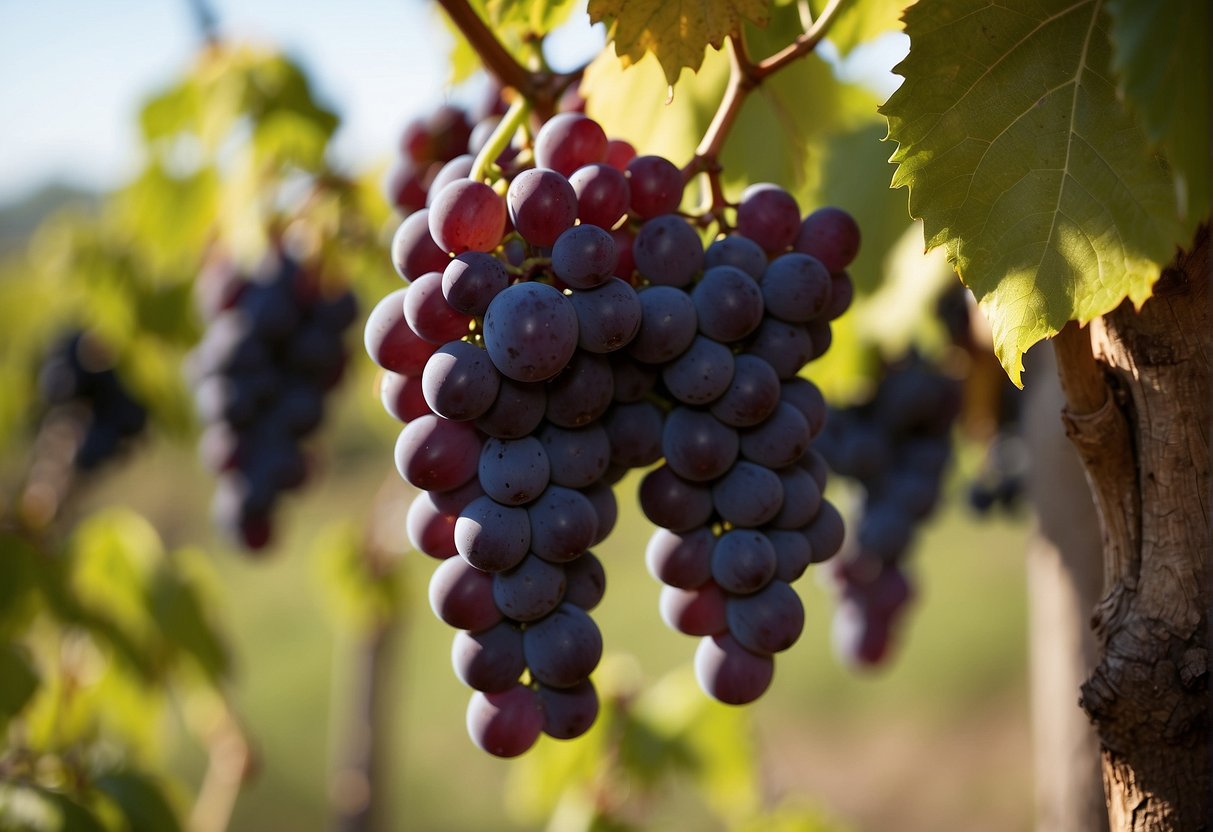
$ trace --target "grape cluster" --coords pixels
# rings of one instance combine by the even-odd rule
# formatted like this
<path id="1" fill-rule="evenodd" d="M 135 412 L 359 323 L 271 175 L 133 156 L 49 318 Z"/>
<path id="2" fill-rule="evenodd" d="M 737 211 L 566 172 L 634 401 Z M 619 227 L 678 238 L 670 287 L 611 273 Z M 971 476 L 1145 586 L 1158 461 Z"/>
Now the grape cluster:
<path id="1" fill-rule="evenodd" d="M 933 513 L 940 495 L 943 475 L 951 454 L 951 429 L 962 404 L 958 383 L 913 354 L 903 362 L 887 369 L 869 401 L 831 413 L 820 443 L 821 451 L 831 470 L 857 480 L 866 492 L 853 552 L 837 562 L 834 572 L 840 595 L 833 626 L 834 649 L 844 658 L 855 665 L 877 665 L 887 656 L 893 629 L 914 592 L 903 566 L 917 527 Z"/>
<path id="2" fill-rule="evenodd" d="M 606 538 L 617 518 L 612 485 L 629 470 L 667 461 L 644 478 L 640 497 L 645 513 L 661 527 L 650 546 L 650 562 L 670 590 L 662 609 L 683 605 L 674 626 L 705 638 L 698 665 L 705 690 L 726 702 L 750 702 L 770 683 L 772 655 L 799 636 L 804 611 L 789 582 L 842 545 L 841 517 L 820 497 L 826 466 L 809 445 L 827 411 L 818 389 L 796 373 L 829 346 L 829 320 L 847 308 L 851 286 L 844 270 L 859 244 L 854 222 L 829 208 L 803 219 L 789 194 L 766 184 L 748 189 L 737 209 L 737 231 L 704 248 L 699 231 L 676 212 L 682 199 L 683 172 L 662 157 L 640 155 L 580 113 L 553 116 L 534 136 L 534 166 L 511 171 L 505 196 L 483 182 L 454 177 L 402 223 L 392 242 L 392 262 L 408 285 L 384 297 L 366 321 L 366 349 L 381 369 L 380 397 L 387 412 L 405 424 L 395 448 L 402 478 L 421 491 L 408 509 L 408 534 L 415 548 L 441 561 L 430 583 L 430 603 L 439 619 L 458 629 L 451 655 L 457 676 L 474 690 L 468 709 L 468 732 L 480 747 L 501 757 L 522 754 L 544 733 L 561 739 L 579 736 L 595 721 L 599 703 L 590 676 L 602 653 L 602 637 L 590 614 L 605 590 L 605 571 L 590 548 Z"/>
<path id="3" fill-rule="evenodd" d="M 389 202 L 405 215 L 425 207 L 434 178 L 445 164 L 467 152 L 473 129 L 472 121 L 464 110 L 451 105 L 444 105 L 426 118 L 413 120 L 404 129 L 400 143 L 400 155 L 389 172 L 385 185 Z"/>
<path id="4" fill-rule="evenodd" d="M 197 281 L 200 312 L 207 321 L 207 331 L 187 361 L 187 371 L 194 390 L 196 410 L 205 424 L 199 449 L 204 463 L 220 477 L 211 508 L 216 523 L 250 550 L 264 548 L 272 536 L 272 510 L 281 492 L 300 487 L 308 476 L 308 464 L 301 442 L 319 426 L 324 416 L 325 396 L 340 380 L 348 357 L 342 335 L 359 315 L 354 295 L 347 289 L 335 292 L 285 252 L 276 251 L 267 256 L 252 274 L 244 274 L 225 258 L 213 261 Z"/>
<path id="5" fill-rule="evenodd" d="M 72 458 L 74 467 L 82 471 L 93 470 L 119 453 L 127 443 L 144 429 L 148 417 L 145 408 L 134 399 L 111 366 L 107 352 L 94 334 L 75 331 L 63 336 L 54 344 L 44 359 L 39 375 L 39 388 L 44 400 L 79 425 L 83 434 Z"/>

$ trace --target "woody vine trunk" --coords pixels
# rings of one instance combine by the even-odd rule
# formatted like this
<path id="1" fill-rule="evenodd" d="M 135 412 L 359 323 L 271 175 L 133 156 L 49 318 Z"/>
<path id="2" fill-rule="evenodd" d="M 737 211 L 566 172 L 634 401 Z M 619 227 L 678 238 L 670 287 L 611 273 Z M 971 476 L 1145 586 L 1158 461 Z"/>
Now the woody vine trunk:
<path id="1" fill-rule="evenodd" d="M 1211 340 L 1209 234 L 1203 226 L 1190 251 L 1178 254 L 1139 313 L 1127 303 L 1081 331 L 1071 324 L 1057 339 L 1059 370 L 1068 401 L 1062 420 L 1084 463 L 1099 515 L 1103 534 L 1104 593 L 1093 617 L 1100 660 L 1081 690 L 1081 702 L 1099 734 L 1110 827 L 1114 832 L 1210 829 L 1210 693 L 1208 684 L 1211 538 L 1210 531 L 1210 400 Z"/>

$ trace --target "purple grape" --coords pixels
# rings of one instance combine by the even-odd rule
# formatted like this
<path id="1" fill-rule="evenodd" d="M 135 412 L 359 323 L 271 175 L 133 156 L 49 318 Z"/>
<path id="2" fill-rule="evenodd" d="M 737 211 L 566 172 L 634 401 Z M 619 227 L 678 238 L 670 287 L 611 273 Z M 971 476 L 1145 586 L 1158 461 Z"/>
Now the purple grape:
<path id="1" fill-rule="evenodd" d="M 730 597 L 726 603 L 726 616 L 730 633 L 741 646 L 754 653 L 767 655 L 785 650 L 792 646 L 801 634 L 804 624 L 804 607 L 799 597 L 789 584 L 780 580 L 774 580 L 756 593 L 740 597 Z"/>
<path id="2" fill-rule="evenodd" d="M 639 217 L 648 218 L 670 213 L 676 210 L 681 202 L 684 184 L 681 172 L 675 165 L 664 158 L 652 155 L 635 157 L 627 163 L 626 172 L 630 191 L 631 209 Z"/>
<path id="3" fill-rule="evenodd" d="M 750 594 L 765 586 L 775 575 L 777 568 L 777 557 L 773 546 L 764 534 L 754 529 L 733 529 L 722 535 L 717 541 L 711 556 L 711 569 L 713 581 L 725 591 L 740 595 Z"/>
<path id="4" fill-rule="evenodd" d="M 764 532 L 775 549 L 777 561 L 776 578 L 789 584 L 801 577 L 807 568 L 813 561 L 812 547 L 807 538 L 801 531 L 767 528 Z"/>
<path id="5" fill-rule="evenodd" d="M 441 284 L 443 297 L 452 308 L 464 314 L 482 317 L 492 299 L 509 285 L 509 276 L 502 262 L 492 255 L 481 252 L 466 252 L 451 260 L 444 270 Z"/>
<path id="6" fill-rule="evenodd" d="M 662 379 L 670 393 L 678 400 L 686 404 L 697 405 L 709 404 L 719 398 L 729 389 L 735 370 L 734 356 L 728 347 L 703 336 L 696 336 L 688 349 L 668 364 L 662 372 Z"/>
<path id="7" fill-rule="evenodd" d="M 586 551 L 579 556 L 564 564 L 566 579 L 565 601 L 587 611 L 596 607 L 605 594 L 606 582 L 605 571 L 601 562 L 592 552 Z"/>
<path id="8" fill-rule="evenodd" d="M 794 249 L 798 252 L 814 256 L 832 273 L 844 270 L 854 259 L 860 247 L 860 232 L 858 226 L 849 213 L 836 207 L 823 207 L 809 214 L 802 223 L 794 242 Z"/>
<path id="9" fill-rule="evenodd" d="M 549 168 L 567 176 L 582 166 L 603 161 L 607 155 L 607 137 L 601 126 L 596 122 L 579 113 L 559 113 L 551 118 L 540 128 L 535 138 L 535 159 L 537 168 Z"/>
<path id="10" fill-rule="evenodd" d="M 599 702 L 596 690 L 588 678 L 569 688 L 555 688 L 539 684 L 538 695 L 543 704 L 544 716 L 544 733 L 556 739 L 571 739 L 584 735 L 596 720 L 599 710 Z"/>
<path id="11" fill-rule="evenodd" d="M 484 318 L 484 341 L 493 362 L 503 374 L 517 381 L 541 381 L 553 377 L 568 364 L 576 348 L 578 337 L 576 313 L 568 299 L 559 291 L 544 284 L 527 282 L 512 285 L 497 295 L 490 304 Z"/>
<path id="12" fill-rule="evenodd" d="M 706 270 L 690 295 L 696 307 L 699 331 L 704 335 L 721 342 L 738 342 L 757 328 L 763 319 L 765 287 L 761 289 L 749 275 L 737 268 L 730 266 L 717 266 Z"/>
<path id="13" fill-rule="evenodd" d="M 664 363 L 684 352 L 696 337 L 697 317 L 693 301 L 685 292 L 670 286 L 652 286 L 638 293 L 641 309 L 641 322 L 638 332 L 628 348 L 628 352 L 639 361 L 655 364 Z"/>
<path id="14" fill-rule="evenodd" d="M 535 168 L 520 172 L 509 185 L 506 198 L 509 211 L 509 218 L 518 232 L 530 245 L 541 247 L 552 246 L 565 230 L 572 227 L 576 218 L 577 206 L 577 197 L 567 179 L 556 171 L 543 168 Z"/>
<path id="15" fill-rule="evenodd" d="M 434 241 L 430 234 L 428 222 L 429 213 L 428 209 L 421 209 L 409 215 L 400 225 L 394 235 L 391 245 L 391 258 L 394 268 L 403 280 L 412 281 L 424 274 L 433 271 L 443 272 L 451 258 Z"/>
<path id="16" fill-rule="evenodd" d="M 770 317 L 766 317 L 755 332 L 748 346 L 747 351 L 767 361 L 776 372 L 780 380 L 787 380 L 796 376 L 804 365 L 816 355 L 815 346 L 805 326 L 786 322 Z"/>
<path id="17" fill-rule="evenodd" d="M 594 508 L 597 519 L 597 531 L 590 545 L 595 545 L 605 540 L 616 524 L 618 517 L 618 506 L 612 488 L 601 480 L 580 490 L 591 503 Z"/>
<path id="18" fill-rule="evenodd" d="M 432 343 L 440 345 L 467 335 L 472 318 L 448 305 L 442 294 L 442 274 L 438 272 L 429 272 L 415 279 L 404 296 L 403 311 L 409 326 L 418 336 Z"/>
<path id="19" fill-rule="evenodd" d="M 564 688 L 571 687 L 588 678 L 601 658 L 603 646 L 601 633 L 591 617 L 583 609 L 565 602 L 547 616 L 529 625 L 523 632 L 523 646 L 528 668 L 537 682 L 551 687 Z"/>
<path id="20" fill-rule="evenodd" d="M 499 244 L 504 233 L 506 217 L 506 202 L 487 184 L 467 179 L 458 179 L 449 183 L 436 193 L 429 208 L 428 224 L 431 237 L 440 250 L 456 255 L 469 251 L 490 252 Z"/>
<path id="21" fill-rule="evenodd" d="M 823 500 L 821 507 L 812 522 L 804 528 L 803 532 L 810 543 L 814 563 L 820 563 L 829 560 L 841 549 L 845 536 L 845 526 L 842 516 L 831 502 Z"/>
<path id="22" fill-rule="evenodd" d="M 534 435 L 508 440 L 492 438 L 485 441 L 478 460 L 478 476 L 485 493 L 501 504 L 515 506 L 526 504 L 537 498 L 549 484 L 551 471 L 549 457 L 542 443 Z"/>
<path id="23" fill-rule="evenodd" d="M 708 412 L 681 406 L 675 408 L 667 415 L 662 435 L 662 451 L 668 464 L 680 477 L 695 482 L 704 482 L 716 479 L 728 470 L 737 458 L 739 441 L 736 431 L 718 420 Z"/>
<path id="24" fill-rule="evenodd" d="M 807 379 L 797 377 L 782 383 L 781 399 L 796 408 L 805 418 L 812 437 L 819 435 L 825 426 L 828 411 L 828 407 L 820 390 L 815 384 Z"/>
<path id="25" fill-rule="evenodd" d="M 772 260 L 762 279 L 761 290 L 763 300 L 771 315 L 785 321 L 796 323 L 802 323 L 819 318 L 825 313 L 830 301 L 831 277 L 829 271 L 813 256 L 797 253 L 789 253 Z"/>
<path id="26" fill-rule="evenodd" d="M 465 422 L 455 422 L 432 415 L 424 415 L 407 424 L 398 438 L 395 451 L 397 469 L 408 483 L 419 489 L 439 491 L 454 489 L 465 483 L 475 475 L 481 447 L 474 428 Z"/>
<path id="27" fill-rule="evenodd" d="M 409 506 L 406 518 L 406 532 L 411 545 L 420 552 L 437 559 L 445 559 L 458 554 L 454 538 L 456 515 L 440 511 L 431 498 L 431 492 L 422 492 L 416 495 Z"/>
<path id="28" fill-rule="evenodd" d="M 636 336 L 641 324 L 642 308 L 640 300 L 632 286 L 614 276 L 601 285 L 589 290 L 574 292 L 569 298 L 576 312 L 579 332 L 578 345 L 582 350 L 593 353 L 608 353 L 623 348 Z"/>
<path id="29" fill-rule="evenodd" d="M 571 560 L 588 549 L 597 532 L 597 515 L 590 501 L 578 491 L 553 484 L 535 501 L 527 509 L 530 519 L 532 534 L 531 546 L 534 554 L 546 560 L 559 563 Z"/>
<path id="30" fill-rule="evenodd" d="M 696 678 L 704 692 L 726 704 L 740 705 L 755 701 L 765 692 L 773 679 L 774 663 L 770 657 L 757 655 L 748 651 L 729 634 L 721 634 L 703 638 L 696 651 L 695 662 Z"/>
<path id="31" fill-rule="evenodd" d="M 682 533 L 672 532 L 666 529 L 657 529 L 650 538 L 646 548 L 646 565 L 653 577 L 665 584 L 684 589 L 692 589 L 706 583 L 711 577 L 711 554 L 717 539 L 708 527 L 701 527 Z"/>
<path id="32" fill-rule="evenodd" d="M 525 509 L 500 504 L 487 495 L 474 500 L 461 511 L 454 525 L 453 541 L 459 554 L 473 566 L 485 572 L 500 572 L 517 566 L 527 556 L 531 536 L 529 519 Z"/>
<path id="33" fill-rule="evenodd" d="M 792 405 L 781 401 L 771 415 L 760 424 L 741 433 L 740 444 L 741 455 L 752 462 L 771 468 L 781 468 L 794 463 L 803 455 L 811 440 L 810 429 L 803 415 Z"/>
<path id="34" fill-rule="evenodd" d="M 528 554 L 519 565 L 509 570 L 492 574 L 492 597 L 497 608 L 502 614 L 515 621 L 526 622 L 538 620 L 556 608 L 563 598 L 566 586 L 566 573 L 560 565 L 550 563 L 532 554 Z"/>
<path id="35" fill-rule="evenodd" d="M 426 403 L 433 412 L 447 419 L 462 421 L 475 419 L 488 410 L 497 397 L 500 381 L 500 376 L 485 350 L 467 341 L 451 341 L 436 350 L 427 362 L 422 378 L 422 388 Z"/>
<path id="36" fill-rule="evenodd" d="M 487 411 L 476 419 L 476 427 L 490 436 L 503 439 L 517 439 L 530 435 L 542 420 L 546 409 L 546 392 L 543 382 L 528 383 L 516 381 L 506 376 L 501 376 L 497 397 Z"/>
<path id="37" fill-rule="evenodd" d="M 767 266 L 767 258 L 761 247 L 752 240 L 740 235 L 729 235 L 713 241 L 705 252 L 704 265 L 705 271 L 717 266 L 730 266 L 738 268 L 757 281 L 761 279 Z"/>
<path id="38" fill-rule="evenodd" d="M 571 488 L 581 488 L 590 485 L 601 477 L 609 464 L 611 451 L 609 437 L 601 424 L 593 423 L 581 428 L 563 428 L 550 423 L 543 426 L 538 435 L 551 464 L 551 478 L 553 483 Z"/>
<path id="39" fill-rule="evenodd" d="M 781 508 L 783 499 L 782 485 L 778 476 L 771 469 L 746 461 L 738 461 L 726 475 L 716 482 L 711 491 L 713 503 L 717 512 L 727 521 L 739 527 L 758 527 L 771 520 Z"/>
<path id="40" fill-rule="evenodd" d="M 609 409 L 602 421 L 609 442 L 611 463 L 632 468 L 646 467 L 662 457 L 663 417 L 661 409 L 648 400 L 628 403 L 618 403 Z"/>
<path id="41" fill-rule="evenodd" d="M 533 746 L 542 732 L 545 721 L 541 699 L 533 690 L 519 683 L 504 691 L 487 693 L 476 691 L 469 702 L 467 714 L 467 729 L 470 737 L 479 748 L 498 757 L 509 758 L 518 756 Z"/>
<path id="42" fill-rule="evenodd" d="M 654 524 L 676 532 L 686 531 L 706 524 L 712 515 L 713 507 L 712 491 L 704 486 L 681 479 L 667 464 L 651 471 L 642 479 L 639 489 L 639 500 L 643 513 Z"/>
<path id="43" fill-rule="evenodd" d="M 549 422 L 562 427 L 570 428 L 588 425 L 598 419 L 610 405 L 613 397 L 613 374 L 608 360 L 602 356 L 578 350 L 574 354 L 567 367 L 548 382 L 546 416 Z"/>
<path id="44" fill-rule="evenodd" d="M 505 691 L 515 686 L 525 668 L 521 631 L 513 622 L 503 621 L 490 628 L 476 632 L 459 631 L 455 636 L 452 645 L 451 658 L 456 676 L 465 684 L 476 690 L 489 693 Z"/>
<path id="45" fill-rule="evenodd" d="M 687 221 L 676 215 L 668 214 L 648 220 L 640 229 L 635 239 L 632 252 L 637 270 L 653 284 L 680 287 L 686 286 L 703 269 L 703 247 L 699 235 Z"/>
<path id="46" fill-rule="evenodd" d="M 786 251 L 796 239 L 801 226 L 799 208 L 793 197 L 784 189 L 769 183 L 759 183 L 748 186 L 743 192 L 737 210 L 737 230 L 739 234 L 754 241 L 768 254 Z"/>
<path id="47" fill-rule="evenodd" d="M 613 239 L 609 232 L 594 225 L 583 224 L 565 230 L 555 241 L 552 253 L 552 270 L 558 278 L 571 288 L 584 290 L 599 286 L 611 278 L 618 261 L 618 253 Z"/>
<path id="48" fill-rule="evenodd" d="M 727 631 L 726 606 L 726 595 L 715 583 L 709 581 L 695 588 L 685 589 L 667 585 L 662 587 L 659 599 L 659 610 L 662 620 L 672 629 L 685 635 L 710 636 Z"/>
<path id="49" fill-rule="evenodd" d="M 367 354 L 380 367 L 407 376 L 419 376 L 436 346 L 426 341 L 412 331 L 404 317 L 403 306 L 407 289 L 400 289 L 382 298 L 369 315 L 365 329 L 364 337 Z"/>
<path id="50" fill-rule="evenodd" d="M 780 381 L 773 368 L 765 360 L 753 355 L 742 353 L 734 357 L 734 373 L 728 389 L 710 405 L 710 412 L 722 422 L 733 427 L 748 427 L 756 425 L 767 419 L 779 404 L 781 392 Z"/>
<path id="51" fill-rule="evenodd" d="M 494 579 L 492 575 L 475 568 L 461 557 L 452 557 L 442 561 L 432 575 L 429 585 L 429 601 L 434 614 L 445 623 L 455 628 L 474 631 L 489 628 L 501 621 L 502 615 L 494 603 L 493 594 Z"/>
<path id="52" fill-rule="evenodd" d="M 811 473 L 795 464 L 777 471 L 783 488 L 784 498 L 780 511 L 770 521 L 771 525 L 780 529 L 798 529 L 804 527 L 817 515 L 822 503 L 822 493 Z"/>
<path id="53" fill-rule="evenodd" d="M 621 171 L 606 164 L 589 164 L 578 169 L 568 178 L 578 199 L 578 215 L 583 225 L 587 224 L 610 230 L 626 215 L 630 197 L 628 180 Z"/>

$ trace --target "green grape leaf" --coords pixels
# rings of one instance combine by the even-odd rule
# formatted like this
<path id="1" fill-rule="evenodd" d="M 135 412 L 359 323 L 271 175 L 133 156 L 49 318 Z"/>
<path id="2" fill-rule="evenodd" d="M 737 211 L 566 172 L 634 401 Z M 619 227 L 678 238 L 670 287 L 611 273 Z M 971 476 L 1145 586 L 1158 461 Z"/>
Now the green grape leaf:
<path id="1" fill-rule="evenodd" d="M 117 804 L 132 830 L 156 830 L 160 832 L 174 832 L 183 828 L 162 784 L 148 774 L 127 770 L 106 774 L 95 779 L 94 787 Z"/>
<path id="2" fill-rule="evenodd" d="M 168 641 L 194 658 L 212 684 L 218 684 L 230 671 L 230 657 L 225 643 L 211 619 L 195 586 L 184 580 L 176 570 L 160 569 L 157 574 L 150 589 L 152 609 L 160 626 L 160 634 Z"/>
<path id="3" fill-rule="evenodd" d="M 1162 2 L 1107 0 L 1114 54 L 1113 65 L 1120 77 L 1122 90 L 1151 142 L 1161 145 L 1174 173 L 1177 203 L 1190 235 L 1210 211 L 1210 7 L 1207 0 L 1166 0 Z"/>
<path id="4" fill-rule="evenodd" d="M 910 214 L 923 219 L 927 247 L 944 246 L 962 279 L 974 291 L 991 326 L 996 354 L 1012 381 L 1021 386 L 1022 352 L 1072 320 L 1084 323 L 1117 307 L 1127 297 L 1140 306 L 1183 236 L 1176 214 L 1171 180 L 1165 164 L 1149 154 L 1145 135 L 1126 111 L 1109 76 L 1112 54 L 1102 0 L 1058 1 L 1002 7 L 975 0 L 935 0 L 910 6 L 904 15 L 911 53 L 896 69 L 906 81 L 880 110 L 889 118 L 889 138 L 896 142 L 894 187 L 909 186 Z"/>
<path id="5" fill-rule="evenodd" d="M 769 18 L 770 3 L 766 0 L 606 0 L 589 0 L 588 10 L 592 23 L 605 22 L 608 27 L 608 39 L 614 42 L 615 51 L 625 66 L 639 62 L 646 53 L 654 54 L 662 66 L 667 84 L 672 85 L 678 81 L 683 67 L 697 72 L 703 62 L 706 47 L 720 48 L 728 35 L 739 33 L 743 19 L 764 26 Z"/>
<path id="6" fill-rule="evenodd" d="M 529 32 L 537 34 L 546 34 L 569 19 L 572 13 L 578 6 L 577 0 L 552 0 L 552 2 L 542 2 L 538 0 L 487 0 L 485 5 L 489 21 L 496 26 L 506 26 L 515 25 Z"/>
<path id="7" fill-rule="evenodd" d="M 826 36 L 837 48 L 840 54 L 845 55 L 857 46 L 888 32 L 901 31 L 900 19 L 903 11 L 912 0 L 855 0 L 848 4 L 831 24 Z M 815 0 L 813 7 L 815 15 L 820 15 L 827 4 L 821 0 Z"/>
<path id="8" fill-rule="evenodd" d="M 26 649 L 17 644 L 0 643 L 0 733 L 4 730 L 7 722 L 18 714 L 35 693 L 39 682 L 38 674 Z"/>

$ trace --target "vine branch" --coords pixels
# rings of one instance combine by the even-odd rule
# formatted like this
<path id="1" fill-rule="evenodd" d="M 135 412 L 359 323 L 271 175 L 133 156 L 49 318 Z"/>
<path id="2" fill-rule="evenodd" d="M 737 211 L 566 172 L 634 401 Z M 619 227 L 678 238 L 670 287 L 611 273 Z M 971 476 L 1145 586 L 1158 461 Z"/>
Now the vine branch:
<path id="1" fill-rule="evenodd" d="M 536 76 L 520 64 L 509 52 L 466 0 L 437 0 L 452 22 L 460 31 L 491 73 L 506 86 L 516 89 L 525 97 L 532 97 L 537 90 Z"/>

